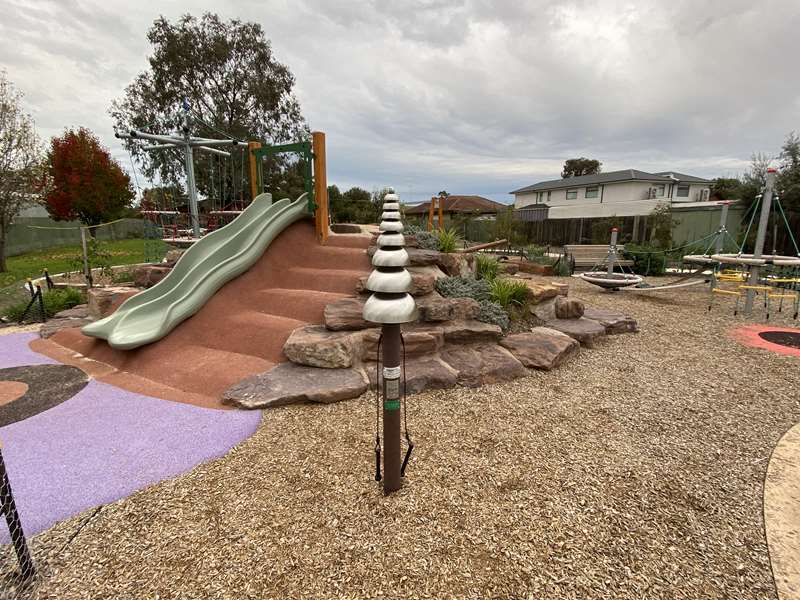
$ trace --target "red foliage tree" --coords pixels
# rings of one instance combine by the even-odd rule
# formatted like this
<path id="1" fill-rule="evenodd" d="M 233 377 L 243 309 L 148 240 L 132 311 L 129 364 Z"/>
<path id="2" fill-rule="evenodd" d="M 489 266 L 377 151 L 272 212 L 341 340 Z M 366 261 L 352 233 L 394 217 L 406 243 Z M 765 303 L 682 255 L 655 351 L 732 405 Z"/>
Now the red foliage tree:
<path id="1" fill-rule="evenodd" d="M 68 130 L 60 137 L 52 138 L 48 156 L 48 177 L 45 204 L 48 212 L 54 220 L 78 220 L 90 227 L 120 217 L 132 203 L 134 196 L 129 177 L 101 144 L 95 135 L 87 129 L 80 128 L 76 131 Z"/>

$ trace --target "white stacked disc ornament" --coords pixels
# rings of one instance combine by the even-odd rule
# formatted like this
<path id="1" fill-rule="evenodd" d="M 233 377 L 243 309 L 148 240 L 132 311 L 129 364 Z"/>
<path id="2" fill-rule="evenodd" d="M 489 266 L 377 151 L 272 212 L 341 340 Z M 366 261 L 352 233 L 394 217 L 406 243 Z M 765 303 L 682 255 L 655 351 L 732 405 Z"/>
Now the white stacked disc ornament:
<path id="1" fill-rule="evenodd" d="M 405 269 L 409 260 L 406 250 L 398 196 L 392 192 L 385 195 L 376 251 L 371 261 L 375 268 L 367 280 L 366 288 L 373 293 L 364 305 L 363 316 L 366 321 L 384 324 L 397 324 L 415 321 L 417 317 L 417 311 L 415 301 L 409 293 L 412 281 L 410 273 Z"/>

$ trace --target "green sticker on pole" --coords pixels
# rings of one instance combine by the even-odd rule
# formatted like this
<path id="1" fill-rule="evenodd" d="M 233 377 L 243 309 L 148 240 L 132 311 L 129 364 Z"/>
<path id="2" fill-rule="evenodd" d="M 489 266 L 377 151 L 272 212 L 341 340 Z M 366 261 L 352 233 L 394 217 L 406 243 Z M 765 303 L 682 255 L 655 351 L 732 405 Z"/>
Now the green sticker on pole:
<path id="1" fill-rule="evenodd" d="M 395 410 L 400 410 L 400 400 L 385 400 L 383 406 L 384 410 L 388 411 Z"/>

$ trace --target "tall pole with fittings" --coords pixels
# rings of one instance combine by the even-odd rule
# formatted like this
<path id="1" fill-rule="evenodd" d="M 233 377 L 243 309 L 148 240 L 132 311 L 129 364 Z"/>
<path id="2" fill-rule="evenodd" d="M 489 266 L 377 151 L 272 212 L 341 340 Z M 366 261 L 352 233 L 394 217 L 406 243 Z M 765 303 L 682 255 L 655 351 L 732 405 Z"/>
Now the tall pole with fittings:
<path id="1" fill-rule="evenodd" d="M 776 169 L 772 168 L 767 170 L 765 188 L 763 193 L 761 211 L 753 255 L 754 260 L 762 257 L 771 207 L 773 192 L 777 174 Z M 750 315 L 752 312 L 756 291 L 752 286 L 758 286 L 760 281 L 760 267 L 757 265 L 753 265 L 750 270 L 749 282 L 750 286 L 746 291 L 746 299 L 745 303 L 744 314 Z"/>
<path id="2" fill-rule="evenodd" d="M 618 234 L 618 230 L 615 226 L 611 231 L 611 237 L 608 255 L 607 275 L 611 277 L 614 273 L 614 267 L 617 261 L 617 250 Z"/>
<path id="3" fill-rule="evenodd" d="M 365 287 L 373 293 L 364 305 L 363 314 L 365 321 L 382 324 L 381 340 L 383 371 L 377 385 L 381 386 L 383 402 L 383 483 L 384 495 L 400 489 L 402 484 L 401 465 L 401 386 L 402 376 L 401 353 L 401 324 L 417 320 L 417 311 L 415 301 L 409 292 L 411 285 L 411 276 L 405 268 L 410 260 L 406 251 L 400 212 L 399 196 L 392 192 L 385 195 L 376 251 L 371 262 L 375 268 L 369 277 Z M 380 479 L 380 438 L 376 442 L 376 479 Z"/>
<path id="4" fill-rule="evenodd" d="M 248 145 L 244 142 L 234 139 L 216 139 L 190 136 L 192 124 L 189 112 L 191 108 L 185 99 L 183 105 L 184 115 L 184 120 L 181 134 L 171 135 L 156 135 L 133 129 L 127 133 L 116 133 L 115 137 L 119 139 L 140 139 L 159 143 L 145 147 L 141 149 L 148 151 L 176 148 L 182 149 L 184 153 L 187 191 L 191 225 L 194 238 L 200 238 L 199 213 L 195 175 L 194 170 L 194 149 L 198 149 L 203 151 L 221 156 L 230 157 L 230 153 L 211 146 L 230 146 L 234 147 Z"/>

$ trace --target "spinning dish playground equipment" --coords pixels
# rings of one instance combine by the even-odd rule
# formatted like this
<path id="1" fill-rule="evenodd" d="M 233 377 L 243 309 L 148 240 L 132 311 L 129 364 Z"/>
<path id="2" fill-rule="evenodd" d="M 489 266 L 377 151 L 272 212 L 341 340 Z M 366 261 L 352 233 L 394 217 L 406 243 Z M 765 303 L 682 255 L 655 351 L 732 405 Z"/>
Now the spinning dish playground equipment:
<path id="1" fill-rule="evenodd" d="M 618 253 L 617 249 L 618 229 L 614 227 L 611 232 L 611 240 L 606 258 L 599 265 L 595 265 L 590 271 L 576 275 L 576 277 L 605 289 L 615 290 L 634 285 L 640 284 L 644 281 L 642 277 L 632 273 L 615 273 L 614 268 L 618 263 L 617 257 Z M 603 265 L 607 267 L 605 271 L 594 270 L 598 267 Z"/>

